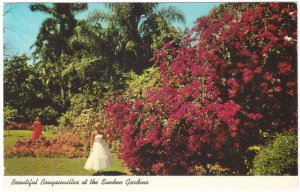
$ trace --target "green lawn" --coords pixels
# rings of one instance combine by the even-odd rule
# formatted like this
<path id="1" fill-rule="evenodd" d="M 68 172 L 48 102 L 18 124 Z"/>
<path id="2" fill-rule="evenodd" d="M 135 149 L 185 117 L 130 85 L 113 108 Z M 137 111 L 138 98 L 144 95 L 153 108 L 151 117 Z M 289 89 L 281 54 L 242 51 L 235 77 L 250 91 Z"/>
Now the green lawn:
<path id="1" fill-rule="evenodd" d="M 57 175 L 65 176 L 69 176 L 100 175 L 122 175 L 126 174 L 126 170 L 124 169 L 122 160 L 117 158 L 113 158 L 113 167 L 103 170 L 101 173 L 97 172 L 84 170 L 83 168 L 87 158 L 46 158 L 24 157 L 14 157 L 12 158 L 4 158 L 4 163 L 5 171 L 4 175 L 9 176 L 35 175 L 37 176 L 41 175 L 48 176 L 59 176 Z M 17 140 L 23 138 L 31 138 L 32 134 L 32 131 L 22 130 L 11 130 L 9 137 L 6 130 L 4 133 L 4 151 L 14 146 Z M 55 136 L 52 133 L 43 131 L 43 135 L 47 138 Z"/>
<path id="2" fill-rule="evenodd" d="M 8 132 L 6 129 L 4 132 L 4 150 L 8 150 L 6 149 L 13 147 L 18 139 L 32 138 L 32 131 L 26 130 L 10 130 L 8 136 Z M 47 138 L 53 137 L 55 135 L 50 132 L 43 131 L 43 136 Z"/>
<path id="3" fill-rule="evenodd" d="M 70 176 L 70 175 L 74 176 L 95 175 L 102 175 L 100 174 L 109 175 L 122 175 L 126 174 L 122 164 L 122 160 L 114 158 L 113 161 L 113 167 L 106 169 L 101 173 L 97 173 L 93 171 L 88 171 L 83 169 L 86 159 L 87 158 L 73 158 L 75 159 L 67 158 L 43 158 L 25 157 L 19 158 L 15 158 L 4 158 L 5 176 L 13 176 L 11 175 L 20 176 L 29 175 L 42 176 L 40 175 L 47 176 Z"/>

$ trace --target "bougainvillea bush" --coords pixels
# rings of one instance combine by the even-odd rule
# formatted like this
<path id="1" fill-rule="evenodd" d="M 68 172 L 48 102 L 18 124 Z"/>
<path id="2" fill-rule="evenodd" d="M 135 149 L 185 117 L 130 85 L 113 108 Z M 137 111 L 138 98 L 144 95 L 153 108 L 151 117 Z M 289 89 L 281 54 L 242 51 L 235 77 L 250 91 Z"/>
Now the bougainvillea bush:
<path id="1" fill-rule="evenodd" d="M 35 141 L 28 139 L 22 139 L 18 140 L 13 148 L 5 152 L 5 157 L 19 157 L 23 156 L 44 157 L 65 157 L 72 158 L 83 157 L 87 156 L 87 152 L 84 148 L 85 140 L 78 137 L 78 135 L 71 132 L 67 132 L 56 136 L 56 137 L 48 139 L 42 137 Z"/>
<path id="2" fill-rule="evenodd" d="M 166 43 L 162 49 L 155 53 L 153 60 L 159 68 L 160 76 L 158 86 L 150 87 L 143 94 L 138 96 L 118 95 L 106 107 L 107 134 L 113 139 L 119 138 L 121 142 L 121 156 L 132 171 L 143 174 L 159 174 L 164 175 L 173 174 L 246 174 L 248 170 L 244 162 L 246 151 L 250 146 L 264 144 L 266 134 L 272 134 L 276 132 L 293 131 L 297 130 L 297 104 L 296 75 L 297 59 L 296 4 L 290 3 L 235 3 L 231 4 L 223 4 L 216 8 L 206 17 L 199 18 L 191 32 L 182 40 L 176 40 Z"/>

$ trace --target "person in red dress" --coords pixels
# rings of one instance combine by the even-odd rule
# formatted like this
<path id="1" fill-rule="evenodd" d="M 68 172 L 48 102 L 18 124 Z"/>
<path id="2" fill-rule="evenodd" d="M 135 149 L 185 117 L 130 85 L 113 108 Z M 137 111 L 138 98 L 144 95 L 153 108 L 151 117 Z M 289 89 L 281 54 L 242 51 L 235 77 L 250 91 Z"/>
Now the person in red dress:
<path id="1" fill-rule="evenodd" d="M 41 135 L 42 137 L 42 125 L 39 117 L 36 117 L 36 119 L 33 125 L 33 131 L 32 140 L 37 140 Z"/>

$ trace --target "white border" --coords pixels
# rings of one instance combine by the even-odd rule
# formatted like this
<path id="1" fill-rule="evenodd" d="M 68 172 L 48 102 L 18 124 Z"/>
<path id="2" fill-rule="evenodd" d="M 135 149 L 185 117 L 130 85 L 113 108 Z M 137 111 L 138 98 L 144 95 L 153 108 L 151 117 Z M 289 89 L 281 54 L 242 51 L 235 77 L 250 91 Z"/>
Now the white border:
<path id="1" fill-rule="evenodd" d="M 3 163 L 3 153 L 1 153 L 0 161 L 1 165 L 1 187 L 3 191 L 75 191 L 173 191 L 238 191 L 289 191 L 294 192 L 300 189 L 298 176 L 151 176 L 153 177 L 145 176 L 101 176 L 97 177 L 89 176 L 4 176 Z M 14 179 L 20 180 L 33 179 L 44 179 L 51 181 L 52 180 L 67 180 L 71 178 L 81 181 L 94 178 L 100 182 L 103 178 L 108 180 L 116 178 L 124 182 L 128 179 L 135 180 L 140 179 L 149 181 L 149 185 L 138 185 L 126 186 L 126 184 L 121 185 L 70 185 L 50 186 L 40 185 L 29 187 L 25 185 L 11 185 L 11 181 Z M 1 133 L 1 141 L 0 150 L 3 150 L 3 53 L 3 46 L 0 49 L 1 54 L 0 75 L 0 97 L 1 101 L 0 106 L 0 115 L 1 119 L 0 123 Z M 85 1 L 81 0 L 76 0 L 68 1 L 64 0 L 60 1 L 54 0 L 37 0 L 40 2 L 125 2 L 118 0 L 104 0 L 106 1 L 89 0 Z M 3 0 L 0 10 L 0 23 L 3 27 L 3 3 L 38 2 L 37 1 L 23 0 Z M 180 2 L 184 3 L 195 2 L 209 2 L 211 1 L 196 0 L 192 1 L 174 0 L 151 0 L 148 2 Z M 259 2 L 299 2 L 286 0 L 277 1 L 260 0 Z M 231 0 L 227 1 L 221 0 L 212 2 L 246 2 L 244 1 L 237 1 Z M 1 44 L 3 45 L 3 30 L 0 30 Z M 142 0 L 131 0 L 128 2 L 147 2 Z M 299 48 L 298 50 L 298 64 L 299 62 Z M 298 82 L 300 77 L 298 68 Z M 298 27 L 299 25 L 299 13 L 298 15 Z M 299 153 L 299 143 L 298 141 L 298 155 Z M 298 103 L 298 113 L 300 108 Z M 299 33 L 299 26 L 298 28 L 298 35 Z M 298 91 L 299 89 L 299 82 L 298 84 Z"/>
<path id="2" fill-rule="evenodd" d="M 181 191 L 237 191 L 289 191 L 293 192 L 298 190 L 298 177 L 296 176 L 255 176 L 224 176 L 220 177 L 216 176 L 99 176 L 95 177 L 89 176 L 69 176 L 65 177 L 61 176 L 24 176 L 20 177 L 10 176 L 4 176 L 4 191 L 28 191 L 43 190 L 60 191 L 70 190 L 74 191 L 85 190 L 111 191 L 109 190 L 126 191 Z M 58 185 L 50 186 L 52 185 L 43 185 L 39 184 L 30 186 L 26 185 L 11 185 L 13 179 L 24 181 L 27 179 L 34 181 L 38 178 L 38 184 L 44 179 L 48 181 L 67 181 L 72 178 L 80 183 L 87 179 L 89 180 L 94 179 L 100 183 L 92 185 L 90 184 L 84 185 L 80 184 Z M 149 185 L 126 185 L 127 179 L 134 180 L 140 179 L 143 181 L 148 181 Z M 101 184 L 103 179 L 110 181 L 116 180 L 124 182 L 121 186 L 116 184 L 110 185 L 106 184 L 106 185 Z"/>

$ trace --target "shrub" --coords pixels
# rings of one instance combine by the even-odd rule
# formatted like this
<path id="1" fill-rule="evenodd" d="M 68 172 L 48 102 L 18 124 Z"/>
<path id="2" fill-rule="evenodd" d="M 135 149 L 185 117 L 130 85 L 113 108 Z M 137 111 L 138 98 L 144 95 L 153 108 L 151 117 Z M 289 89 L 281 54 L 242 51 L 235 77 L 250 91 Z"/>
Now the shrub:
<path id="1" fill-rule="evenodd" d="M 69 130 L 73 128 L 74 126 L 74 124 L 73 124 L 76 117 L 80 115 L 82 111 L 88 108 L 89 99 L 91 98 L 81 94 L 76 94 L 69 100 L 71 101 L 71 105 L 68 111 L 65 112 L 58 120 L 59 126 L 63 128 L 65 130 Z"/>
<path id="2" fill-rule="evenodd" d="M 132 71 L 128 73 L 125 75 L 126 81 L 127 89 L 124 95 L 125 95 L 129 98 L 133 97 L 138 98 L 139 98 L 144 95 L 145 95 L 147 89 L 150 88 L 158 87 L 159 83 L 159 76 L 158 67 L 154 67 L 154 66 L 147 69 L 145 69 L 141 75 L 137 75 L 136 73 Z"/>
<path id="3" fill-rule="evenodd" d="M 44 131 L 50 132 L 54 134 L 62 133 L 61 132 L 60 127 L 53 125 L 44 125 L 43 128 Z"/>
<path id="4" fill-rule="evenodd" d="M 253 162 L 253 166 L 252 173 L 255 175 L 297 175 L 297 166 L 298 168 L 297 159 L 298 146 L 297 141 L 297 135 L 294 133 L 287 133 L 283 134 L 280 134 L 276 136 L 274 140 L 260 150 L 255 157 Z"/>
<path id="5" fill-rule="evenodd" d="M 219 174 L 223 173 L 242 174 L 247 172 L 243 156 L 248 147 L 258 145 L 265 141 L 260 132 L 281 132 L 287 129 L 295 129 L 297 125 L 297 115 L 296 74 L 297 60 L 296 4 L 290 3 L 236 3 L 222 5 L 214 10 L 206 17 L 199 18 L 194 28 L 184 41 L 175 40 L 166 43 L 163 48 L 156 53 L 153 60 L 159 67 L 160 76 L 158 86 L 146 89 L 140 97 L 125 94 L 114 97 L 106 108 L 107 133 L 114 138 L 120 138 L 122 157 L 127 165 L 131 170 L 145 174 L 189 174 L 197 167 L 207 168 L 208 164 L 212 165 L 212 170 L 207 172 Z"/>

